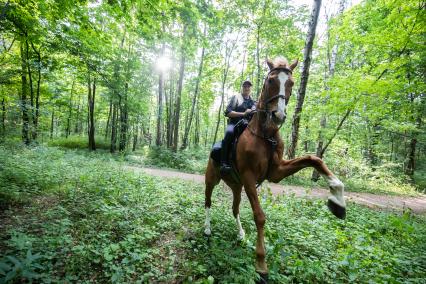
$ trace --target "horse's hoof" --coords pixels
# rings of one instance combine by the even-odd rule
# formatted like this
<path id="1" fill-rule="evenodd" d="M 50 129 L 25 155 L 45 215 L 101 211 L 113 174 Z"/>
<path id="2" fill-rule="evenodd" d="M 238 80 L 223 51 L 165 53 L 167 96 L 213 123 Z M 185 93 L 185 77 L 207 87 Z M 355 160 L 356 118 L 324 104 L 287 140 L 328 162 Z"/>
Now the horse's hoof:
<path id="1" fill-rule="evenodd" d="M 329 198 L 327 205 L 329 209 L 337 218 L 341 219 L 345 219 L 346 215 L 346 208 L 343 207 L 337 204 L 331 200 Z"/>
<path id="2" fill-rule="evenodd" d="M 255 282 L 258 284 L 267 284 L 268 282 L 268 273 L 262 273 L 258 272 L 259 278 L 260 279 Z"/>

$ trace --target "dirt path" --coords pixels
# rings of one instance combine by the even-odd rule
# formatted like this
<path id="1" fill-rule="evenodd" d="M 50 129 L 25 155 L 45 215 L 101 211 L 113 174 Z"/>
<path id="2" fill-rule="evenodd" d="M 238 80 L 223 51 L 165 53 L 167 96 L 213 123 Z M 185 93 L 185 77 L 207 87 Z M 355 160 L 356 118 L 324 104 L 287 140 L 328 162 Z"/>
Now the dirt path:
<path id="1" fill-rule="evenodd" d="M 347 200 L 373 208 L 384 209 L 392 209 L 401 210 L 405 208 L 411 209 L 414 213 L 421 214 L 426 214 L 426 196 L 423 195 L 418 197 L 391 196 L 377 195 L 369 193 L 347 192 L 345 194 Z M 308 193 L 305 187 L 290 185 L 286 186 L 278 184 L 268 183 L 268 185 L 274 195 L 287 194 L 294 193 L 296 197 L 316 198 L 325 199 L 329 196 L 329 191 L 323 188 L 314 188 Z M 178 178 L 195 182 L 204 183 L 204 176 L 197 174 L 189 174 L 176 171 L 130 166 L 126 166 L 127 169 L 137 172 L 143 172 L 150 175 L 168 178 Z"/>

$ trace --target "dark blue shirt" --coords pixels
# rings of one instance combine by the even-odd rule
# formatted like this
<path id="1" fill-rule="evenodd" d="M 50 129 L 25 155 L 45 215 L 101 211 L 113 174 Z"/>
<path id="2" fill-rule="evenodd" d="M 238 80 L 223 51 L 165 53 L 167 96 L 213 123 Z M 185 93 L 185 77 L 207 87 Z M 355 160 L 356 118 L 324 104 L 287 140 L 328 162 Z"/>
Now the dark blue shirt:
<path id="1" fill-rule="evenodd" d="M 225 110 L 225 115 L 228 115 L 231 111 L 240 112 L 244 112 L 248 109 L 251 109 L 255 104 L 255 102 L 251 97 L 245 98 L 241 95 L 243 99 L 243 102 L 238 103 L 237 96 L 233 96 L 230 100 L 226 109 Z M 235 124 L 245 117 L 236 117 L 234 118 L 229 118 L 228 120 L 228 124 Z"/>

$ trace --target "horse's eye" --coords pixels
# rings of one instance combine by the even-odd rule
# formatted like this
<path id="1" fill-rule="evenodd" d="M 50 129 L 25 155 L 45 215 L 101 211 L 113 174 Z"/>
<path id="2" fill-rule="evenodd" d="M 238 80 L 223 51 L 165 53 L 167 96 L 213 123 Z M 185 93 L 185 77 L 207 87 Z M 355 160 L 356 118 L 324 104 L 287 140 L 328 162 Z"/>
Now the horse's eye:
<path id="1" fill-rule="evenodd" d="M 273 81 L 270 77 L 270 79 L 268 79 L 268 83 L 271 84 L 273 83 Z"/>

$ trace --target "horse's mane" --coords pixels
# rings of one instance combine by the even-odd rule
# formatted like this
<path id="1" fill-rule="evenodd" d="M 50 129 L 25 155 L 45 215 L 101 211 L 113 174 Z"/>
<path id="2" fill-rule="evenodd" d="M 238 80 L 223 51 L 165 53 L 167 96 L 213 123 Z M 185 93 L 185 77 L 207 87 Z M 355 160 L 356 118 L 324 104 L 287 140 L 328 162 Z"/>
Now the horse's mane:
<path id="1" fill-rule="evenodd" d="M 276 57 L 273 61 L 273 63 L 274 67 L 283 66 L 288 66 L 288 62 L 287 59 L 286 59 L 282 57 Z"/>

